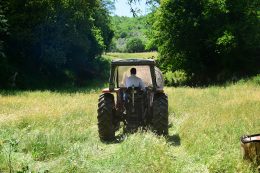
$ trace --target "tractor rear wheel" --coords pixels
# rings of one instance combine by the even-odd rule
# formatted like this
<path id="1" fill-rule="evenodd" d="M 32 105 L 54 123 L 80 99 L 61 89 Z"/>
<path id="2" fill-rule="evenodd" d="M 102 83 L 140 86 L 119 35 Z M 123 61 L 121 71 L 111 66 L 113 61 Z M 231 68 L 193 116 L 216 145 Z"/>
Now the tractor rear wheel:
<path id="1" fill-rule="evenodd" d="M 153 131 L 154 131 L 159 135 L 168 135 L 168 99 L 167 95 L 163 93 L 159 93 L 154 96 L 153 107 L 152 109 L 153 111 L 152 125 Z"/>
<path id="2" fill-rule="evenodd" d="M 98 108 L 98 117 L 97 115 L 98 123 L 98 128 L 99 136 L 102 141 L 111 141 L 115 139 L 115 129 L 113 121 L 114 120 L 115 112 L 115 106 L 114 97 L 113 95 L 109 93 L 105 93 L 105 94 L 100 95 L 99 99 Z"/>

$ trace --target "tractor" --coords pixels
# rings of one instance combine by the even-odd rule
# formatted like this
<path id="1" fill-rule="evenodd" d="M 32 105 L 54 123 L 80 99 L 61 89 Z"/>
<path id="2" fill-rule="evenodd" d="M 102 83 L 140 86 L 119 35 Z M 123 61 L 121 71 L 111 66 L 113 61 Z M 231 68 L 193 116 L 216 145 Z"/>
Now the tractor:
<path id="1" fill-rule="evenodd" d="M 120 121 L 123 125 L 124 133 L 131 133 L 135 132 L 140 128 L 148 128 L 159 135 L 168 135 L 168 98 L 163 89 L 164 82 L 162 73 L 156 66 L 154 59 L 119 59 L 111 61 L 111 66 L 109 82 L 109 88 L 103 89 L 98 101 L 98 130 L 101 141 L 111 141 L 115 139 L 115 133 L 120 127 Z M 130 69 L 135 67 L 137 72 L 136 76 L 142 79 L 146 89 L 142 89 L 139 87 L 126 87 L 126 80 L 130 75 Z"/>

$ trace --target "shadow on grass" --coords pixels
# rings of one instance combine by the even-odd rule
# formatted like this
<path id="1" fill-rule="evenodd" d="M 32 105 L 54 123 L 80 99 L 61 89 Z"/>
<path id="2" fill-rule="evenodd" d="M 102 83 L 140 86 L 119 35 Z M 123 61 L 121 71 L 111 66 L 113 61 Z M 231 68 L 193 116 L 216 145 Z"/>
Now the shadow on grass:
<path id="1" fill-rule="evenodd" d="M 132 133 L 122 133 L 117 135 L 116 135 L 114 139 L 112 139 L 109 141 L 102 141 L 103 143 L 108 144 L 116 144 L 121 143 L 126 140 L 127 140 L 128 136 L 134 134 Z M 167 142 L 168 143 L 172 146 L 180 146 L 181 144 L 181 139 L 179 135 L 180 134 L 175 134 L 171 135 L 165 136 L 165 138 Z"/>
<path id="2" fill-rule="evenodd" d="M 120 134 L 116 136 L 112 139 L 106 140 L 100 140 L 102 143 L 110 145 L 108 144 L 117 144 L 121 143 L 127 139 L 128 134 L 124 133 L 123 133 L 121 134 Z"/>
<path id="3" fill-rule="evenodd" d="M 108 81 L 100 80 L 96 80 L 90 82 L 84 86 L 79 87 L 75 86 L 69 86 L 57 87 L 53 87 L 47 88 L 49 87 L 43 88 L 45 87 L 41 88 L 21 89 L 17 89 L 15 88 L 9 89 L 0 89 L 0 95 L 3 96 L 20 96 L 27 95 L 29 91 L 30 92 L 49 92 L 63 94 L 71 94 L 80 93 L 101 92 L 102 89 L 108 87 L 108 83 L 105 83 Z"/>
<path id="4" fill-rule="evenodd" d="M 171 85 L 166 84 L 166 86 L 170 87 L 174 87 L 176 88 L 180 87 L 197 88 L 201 88 L 201 89 L 213 87 L 222 87 L 224 88 L 229 87 L 233 85 L 241 84 L 245 84 L 245 83 L 253 85 L 260 86 L 260 74 L 252 74 L 250 75 L 237 77 L 235 76 L 231 76 L 222 80 L 216 80 L 218 79 L 212 80 L 208 80 L 208 81 L 204 79 L 204 81 L 197 80 L 193 79 L 193 81 L 190 81 L 185 84 Z"/>
<path id="5" fill-rule="evenodd" d="M 180 134 L 173 134 L 175 135 L 170 135 L 166 137 L 168 143 L 172 146 L 180 146 L 181 144 L 181 139 L 179 135 Z"/>

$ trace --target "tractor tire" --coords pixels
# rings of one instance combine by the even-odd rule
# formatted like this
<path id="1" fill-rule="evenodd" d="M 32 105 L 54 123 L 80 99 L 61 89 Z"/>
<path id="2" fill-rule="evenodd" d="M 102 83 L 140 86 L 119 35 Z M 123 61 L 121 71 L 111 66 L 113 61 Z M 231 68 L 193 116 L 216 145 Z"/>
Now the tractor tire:
<path id="1" fill-rule="evenodd" d="M 163 93 L 159 93 L 154 96 L 153 107 L 152 106 L 153 113 L 152 124 L 153 132 L 154 130 L 156 134 L 160 135 L 164 135 L 164 136 L 168 135 L 168 99 L 167 95 Z"/>
<path id="2" fill-rule="evenodd" d="M 105 93 L 105 94 L 100 95 L 99 99 L 98 108 L 98 117 L 97 115 L 98 123 L 98 129 L 100 140 L 106 142 L 113 141 L 115 138 L 115 129 L 113 121 L 114 120 L 115 112 L 115 106 L 114 97 L 113 95 L 109 93 Z"/>

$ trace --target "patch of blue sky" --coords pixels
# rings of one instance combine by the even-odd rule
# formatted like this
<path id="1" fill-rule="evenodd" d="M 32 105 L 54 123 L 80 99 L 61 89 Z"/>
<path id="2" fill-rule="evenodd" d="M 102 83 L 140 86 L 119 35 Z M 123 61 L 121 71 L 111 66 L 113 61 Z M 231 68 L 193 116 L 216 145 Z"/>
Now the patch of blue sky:
<path id="1" fill-rule="evenodd" d="M 133 17 L 133 13 L 131 11 L 130 5 L 129 5 L 127 0 L 116 0 L 115 3 L 115 10 L 113 14 L 114 15 L 122 16 Z M 148 14 L 149 10 L 145 3 L 145 0 L 141 0 L 143 1 L 137 2 L 134 4 L 132 4 L 133 10 L 134 8 L 137 12 L 138 10 L 138 16 L 143 15 L 144 15 Z"/>

